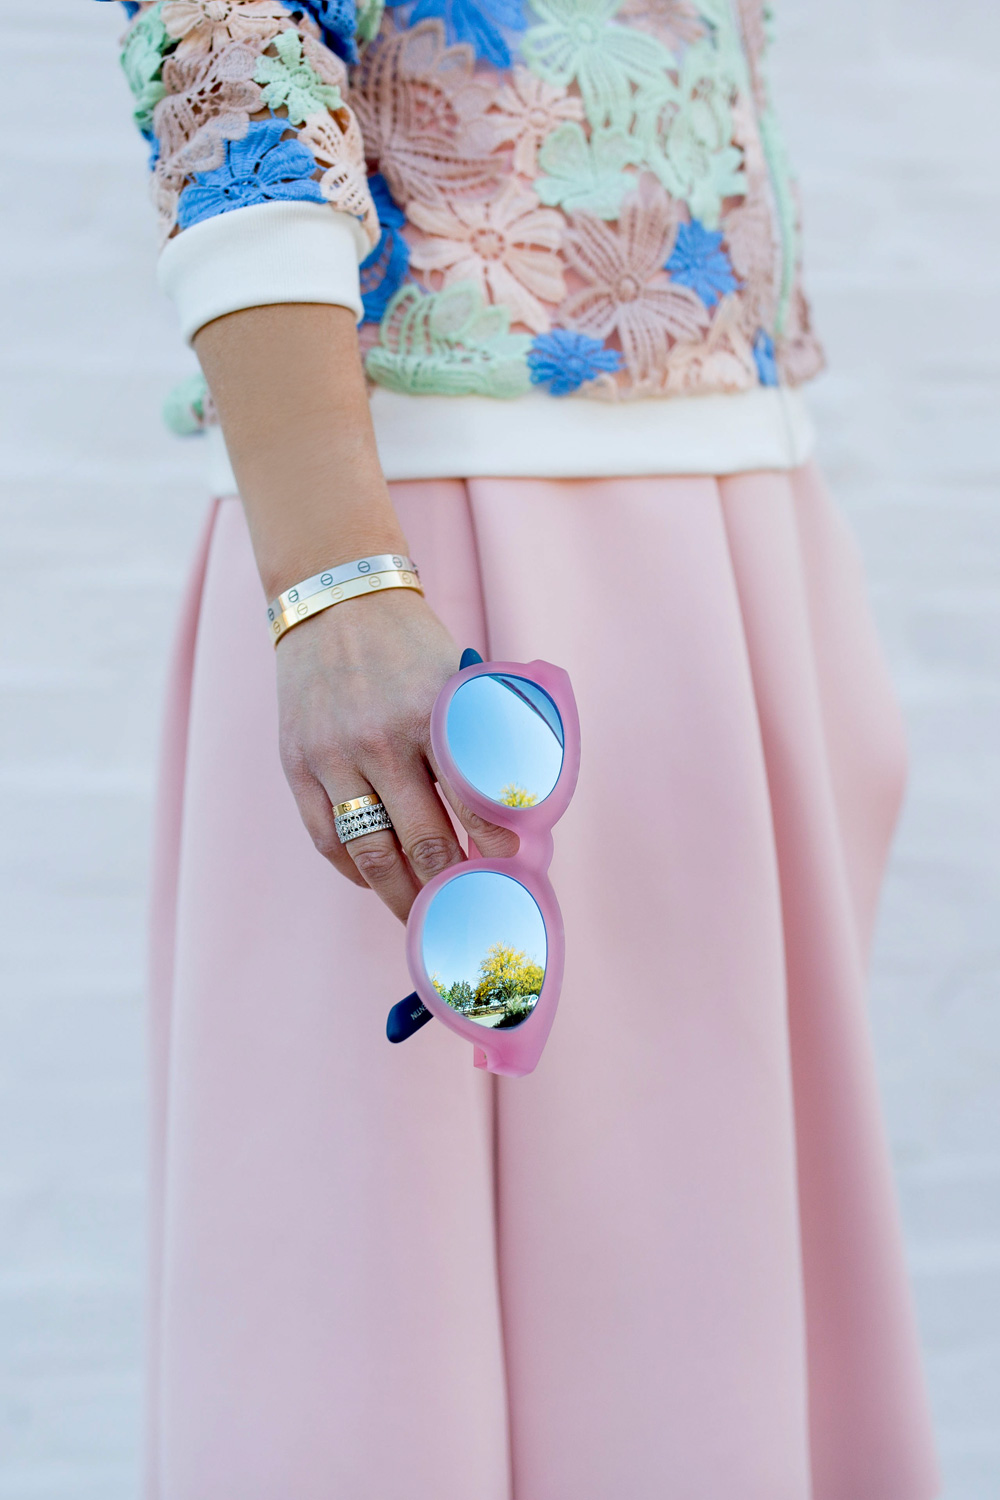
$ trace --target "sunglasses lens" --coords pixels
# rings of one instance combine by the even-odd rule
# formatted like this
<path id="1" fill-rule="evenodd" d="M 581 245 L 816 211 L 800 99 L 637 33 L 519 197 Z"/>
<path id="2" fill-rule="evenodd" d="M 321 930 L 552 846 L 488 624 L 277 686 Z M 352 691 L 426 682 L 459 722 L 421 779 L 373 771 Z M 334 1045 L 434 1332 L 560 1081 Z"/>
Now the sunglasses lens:
<path id="1" fill-rule="evenodd" d="M 564 752 L 563 722 L 553 701 L 538 685 L 526 678 L 496 673 L 479 675 L 466 681 L 455 692 L 448 708 L 447 731 L 449 748 L 459 770 L 480 793 L 496 803 L 515 808 L 534 805 L 544 800 L 558 783 Z"/>
<path id="2" fill-rule="evenodd" d="M 531 1014 L 543 986 L 547 956 L 546 928 L 539 908 L 531 893 L 513 877 L 489 871 L 473 871 L 447 881 L 435 895 L 424 919 L 421 953 L 426 971 L 440 996 L 457 1012 L 487 1028 L 507 1028 L 519 1025 Z"/>

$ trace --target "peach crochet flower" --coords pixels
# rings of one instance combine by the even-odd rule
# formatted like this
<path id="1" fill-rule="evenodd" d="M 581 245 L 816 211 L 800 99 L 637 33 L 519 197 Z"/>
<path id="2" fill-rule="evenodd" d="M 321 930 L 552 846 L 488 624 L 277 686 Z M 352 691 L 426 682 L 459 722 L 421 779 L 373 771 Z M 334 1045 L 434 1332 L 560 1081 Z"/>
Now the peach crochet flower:
<path id="1" fill-rule="evenodd" d="M 168 35 L 181 39 L 175 56 L 184 56 L 220 50 L 232 42 L 260 42 L 269 40 L 281 30 L 294 28 L 295 23 L 281 0 L 167 0 L 160 15 Z"/>
<path id="2" fill-rule="evenodd" d="M 491 83 L 474 77 L 474 53 L 466 44 L 447 46 L 442 22 L 432 18 L 394 36 L 382 37 L 366 51 L 355 76 L 349 102 L 357 115 L 369 160 L 376 161 L 396 201 L 405 206 L 412 200 L 440 204 L 453 197 L 485 197 L 495 191 L 509 171 L 509 153 L 490 153 L 496 142 L 495 128 L 485 118 L 491 95 Z"/>
<path id="3" fill-rule="evenodd" d="M 510 142 L 514 145 L 513 164 L 515 170 L 528 177 L 535 177 L 537 169 L 537 150 L 546 137 L 560 124 L 569 121 L 582 122 L 584 118 L 583 104 L 579 98 L 568 94 L 565 88 L 553 86 L 520 65 L 516 65 L 508 82 L 498 91 L 494 103 L 497 114 L 497 143 Z"/>
<path id="4" fill-rule="evenodd" d="M 739 299 L 728 295 L 719 304 L 706 336 L 696 343 L 679 343 L 674 346 L 667 361 L 666 376 L 663 389 L 666 394 L 690 395 L 705 392 L 736 392 L 753 388 L 759 383 L 752 347 L 741 327 Z"/>
<path id="5" fill-rule="evenodd" d="M 214 132 L 221 137 L 239 139 L 246 133 L 250 115 L 261 109 L 261 89 L 252 81 L 259 54 L 253 47 L 235 42 L 219 52 L 203 56 L 169 57 L 163 65 L 163 80 L 169 93 L 154 109 L 154 128 L 161 147 L 161 156 L 168 160 L 196 135 L 208 122 L 212 122 Z"/>
<path id="6" fill-rule="evenodd" d="M 164 170 L 162 162 L 158 163 L 151 180 L 151 195 L 157 217 L 161 248 L 171 236 L 176 226 L 180 187 Z"/>
<path id="7" fill-rule="evenodd" d="M 690 288 L 672 284 L 663 268 L 669 255 L 677 226 L 677 208 L 655 180 L 644 174 L 637 191 L 624 201 L 617 229 L 588 214 L 576 214 L 563 243 L 565 258 L 590 285 L 570 296 L 560 310 L 560 322 L 603 340 L 617 332 L 632 379 L 645 381 L 664 374 L 671 342 L 695 339 L 710 321 L 706 306 Z"/>
<path id="8" fill-rule="evenodd" d="M 492 301 L 509 309 L 512 320 L 540 333 L 551 327 L 550 313 L 542 303 L 557 304 L 565 294 L 564 270 L 557 256 L 562 220 L 557 212 L 539 207 L 537 197 L 511 180 L 493 201 L 482 203 L 459 203 L 439 208 L 412 201 L 408 210 L 410 220 L 430 237 L 411 249 L 411 264 L 420 270 L 443 273 L 445 286 L 468 280 L 487 290 Z"/>
<path id="9" fill-rule="evenodd" d="M 378 218 L 368 185 L 363 142 L 358 122 L 346 108 L 334 114 L 323 112 L 310 116 L 298 132 L 298 140 L 310 148 L 323 172 L 319 182 L 320 190 L 334 207 L 359 219 L 372 249 L 378 243 L 380 231 Z"/>
<path id="10" fill-rule="evenodd" d="M 783 382 L 796 385 L 814 378 L 824 367 L 825 362 L 823 352 L 812 329 L 810 309 L 797 279 L 791 296 L 784 330 L 776 345 L 777 360 Z"/>
<path id="11" fill-rule="evenodd" d="M 768 200 L 766 179 L 750 177 L 747 198 L 724 216 L 722 223 L 732 265 L 742 285 L 741 304 L 744 330 L 751 338 L 759 327 L 772 328 L 780 290 L 781 266 L 777 228 Z"/>

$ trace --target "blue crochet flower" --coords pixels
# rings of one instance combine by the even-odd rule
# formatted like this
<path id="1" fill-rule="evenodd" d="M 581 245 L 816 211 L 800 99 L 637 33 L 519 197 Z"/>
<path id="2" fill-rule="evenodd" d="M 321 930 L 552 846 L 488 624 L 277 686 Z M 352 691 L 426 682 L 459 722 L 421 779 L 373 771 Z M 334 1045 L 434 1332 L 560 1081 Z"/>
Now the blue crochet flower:
<path id="1" fill-rule="evenodd" d="M 405 223 L 405 214 L 394 201 L 382 173 L 376 173 L 369 177 L 369 186 L 377 212 L 382 232 L 376 247 L 362 263 L 360 269 L 360 281 L 365 322 L 380 322 L 392 297 L 402 284 L 409 270 L 410 259 L 409 248 L 401 234 L 395 232 Z"/>
<path id="2" fill-rule="evenodd" d="M 614 372 L 622 367 L 623 359 L 619 352 L 605 348 L 601 341 L 584 334 L 564 329 L 555 329 L 548 333 L 539 335 L 534 340 L 527 356 L 531 382 L 536 385 L 550 384 L 550 393 L 556 396 L 568 395 L 603 371 Z"/>
<path id="3" fill-rule="evenodd" d="M 182 190 L 178 206 L 178 222 L 182 230 L 213 216 L 240 208 L 275 200 L 302 200 L 322 203 L 326 201 L 311 174 L 317 169 L 317 163 L 311 151 L 299 141 L 280 139 L 289 126 L 285 119 L 271 119 L 250 124 L 244 139 L 226 142 L 226 160 L 221 167 L 195 175 L 195 181 Z"/>
<path id="4" fill-rule="evenodd" d="M 281 0 L 288 10 L 306 12 L 319 24 L 324 43 L 348 64 L 355 64 L 359 59 L 355 38 L 357 19 L 355 0 Z"/>
<path id="5" fill-rule="evenodd" d="M 138 11 L 140 7 L 139 0 L 120 0 L 129 18 L 135 15 Z"/>
<path id="6" fill-rule="evenodd" d="M 512 60 L 510 48 L 501 28 L 521 32 L 527 24 L 523 14 L 523 0 L 417 0 L 409 19 L 411 26 L 431 17 L 443 19 L 449 42 L 463 42 L 471 44 L 476 54 L 500 69 L 510 68 Z M 386 0 L 389 7 L 407 4 L 410 0 Z"/>
<path id="7" fill-rule="evenodd" d="M 154 170 L 160 158 L 161 152 L 161 147 L 158 139 L 152 131 L 141 132 L 149 147 L 148 167 L 151 172 Z"/>
<path id="8" fill-rule="evenodd" d="M 699 220 L 693 219 L 690 224 L 684 224 L 679 227 L 674 249 L 665 266 L 675 282 L 693 289 L 707 307 L 713 307 L 723 295 L 738 288 L 739 283 L 735 276 L 727 253 L 722 248 L 723 232 L 707 230 Z"/>
<path id="9" fill-rule="evenodd" d="M 373 173 L 368 178 L 369 190 L 376 210 L 380 225 L 391 228 L 401 228 L 406 222 L 405 214 L 392 197 L 387 181 L 382 173 Z"/>
<path id="10" fill-rule="evenodd" d="M 774 341 L 762 327 L 758 331 L 753 344 L 753 353 L 760 383 L 765 386 L 777 386 L 779 382 L 779 376 L 775 356 Z"/>

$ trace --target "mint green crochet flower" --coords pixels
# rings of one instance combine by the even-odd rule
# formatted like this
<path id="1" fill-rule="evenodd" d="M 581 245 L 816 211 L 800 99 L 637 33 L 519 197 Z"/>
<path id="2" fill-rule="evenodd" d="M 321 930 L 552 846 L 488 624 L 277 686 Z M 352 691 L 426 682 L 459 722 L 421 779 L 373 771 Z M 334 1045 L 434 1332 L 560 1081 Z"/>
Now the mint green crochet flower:
<path id="1" fill-rule="evenodd" d="M 782 244 L 782 277 L 776 309 L 774 327 L 777 334 L 783 333 L 790 302 L 799 253 L 797 212 L 794 191 L 794 178 L 777 117 L 770 105 L 758 118 L 761 140 L 769 170 L 773 189 Z"/>
<path id="2" fill-rule="evenodd" d="M 168 34 L 161 17 L 163 0 L 157 4 L 135 21 L 124 42 L 120 62 L 136 105 L 133 116 L 136 125 L 144 134 L 152 131 L 153 108 L 167 93 L 160 76 L 164 54 L 176 44 L 176 39 Z"/>
<path id="3" fill-rule="evenodd" d="M 775 311 L 774 332 L 781 334 L 789 308 L 799 250 L 797 212 L 794 191 L 794 178 L 777 117 L 769 101 L 763 108 L 758 102 L 758 128 L 773 190 L 782 245 L 781 268 L 782 278 Z M 699 9 L 712 28 L 716 58 L 715 71 L 719 85 L 744 93 L 752 91 L 742 37 L 734 24 L 730 0 L 699 0 Z M 771 6 L 765 2 L 760 12 L 759 55 L 773 42 L 774 15 Z M 710 65 L 703 58 L 702 65 L 706 73 Z M 721 192 L 726 184 L 720 183 Z"/>
<path id="4" fill-rule="evenodd" d="M 390 301 L 380 327 L 380 343 L 370 350 L 365 362 L 368 375 L 377 385 L 408 394 L 483 395 L 508 399 L 522 394 L 531 388 L 527 359 L 531 336 L 510 334 L 507 309 L 486 304 L 475 282 L 459 282 L 438 293 L 425 294 L 412 284 L 404 286 Z"/>
<path id="5" fill-rule="evenodd" d="M 162 415 L 166 426 L 175 434 L 185 436 L 199 434 L 205 430 L 206 422 L 205 409 L 208 391 L 204 375 L 199 371 L 184 379 L 172 388 L 163 404 Z"/>
<path id="6" fill-rule="evenodd" d="M 624 166 L 638 164 L 642 159 L 642 151 L 637 142 L 620 130 L 596 130 L 589 141 L 580 125 L 572 121 L 559 126 L 547 136 L 538 153 L 538 164 L 546 174 L 535 181 L 534 188 L 541 201 L 549 206 L 561 206 L 566 213 L 585 211 L 605 220 L 616 220 L 625 193 L 635 181 L 623 171 Z"/>
<path id="7" fill-rule="evenodd" d="M 742 151 L 731 144 L 714 149 L 691 112 L 685 112 L 670 131 L 662 172 L 658 172 L 668 191 L 687 204 L 693 217 L 698 219 L 708 228 L 718 227 L 724 198 L 745 196 L 747 186 L 742 167 Z M 658 170 L 655 162 L 650 161 L 654 170 Z"/>
<path id="8" fill-rule="evenodd" d="M 702 65 L 704 65 L 704 54 L 713 43 L 715 58 L 714 71 L 719 80 L 732 89 L 747 90 L 750 86 L 743 36 L 734 23 L 732 0 L 699 0 L 698 8 L 701 15 L 712 27 L 712 44 L 703 44 Z"/>
<path id="9" fill-rule="evenodd" d="M 293 29 L 278 33 L 273 42 L 278 57 L 261 56 L 254 73 L 254 81 L 264 86 L 262 90 L 263 102 L 274 111 L 285 105 L 289 121 L 295 125 L 302 125 L 308 117 L 325 110 L 334 110 L 344 107 L 340 89 L 335 85 L 326 84 L 304 56 L 301 38 Z"/>
<path id="10" fill-rule="evenodd" d="M 711 41 L 695 42 L 685 54 L 678 85 L 665 77 L 642 89 L 636 99 L 636 135 L 642 144 L 645 161 L 671 195 L 687 204 L 693 217 L 711 230 L 718 226 L 723 198 L 746 195 L 742 151 L 732 144 L 733 121 L 730 100 L 734 87 L 730 69 Z"/>
<path id="11" fill-rule="evenodd" d="M 362 48 L 374 40 L 380 30 L 385 8 L 385 0 L 357 0 L 357 11 L 354 35 L 357 43 Z"/>
<path id="12" fill-rule="evenodd" d="M 531 28 L 523 38 L 522 51 L 530 68 L 549 83 L 563 88 L 575 80 L 579 87 L 588 121 L 595 126 L 609 124 L 628 128 L 633 112 L 631 85 L 655 84 L 669 68 L 676 67 L 673 57 L 659 41 L 647 34 L 611 24 L 623 0 L 533 0 L 533 9 L 543 23 Z"/>

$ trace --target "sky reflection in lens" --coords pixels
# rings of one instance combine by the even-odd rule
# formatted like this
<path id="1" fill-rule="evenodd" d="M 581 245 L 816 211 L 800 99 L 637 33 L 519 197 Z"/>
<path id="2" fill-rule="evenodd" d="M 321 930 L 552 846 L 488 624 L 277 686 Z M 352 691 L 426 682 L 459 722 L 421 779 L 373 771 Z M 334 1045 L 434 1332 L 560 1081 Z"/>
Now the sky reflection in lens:
<path id="1" fill-rule="evenodd" d="M 554 788 L 562 768 L 564 739 L 561 719 L 554 703 L 542 689 L 525 678 L 495 674 L 481 674 L 463 683 L 454 694 L 448 709 L 447 730 L 450 750 L 461 772 L 477 790 L 495 802 L 510 806 L 529 806 L 544 800 Z"/>

